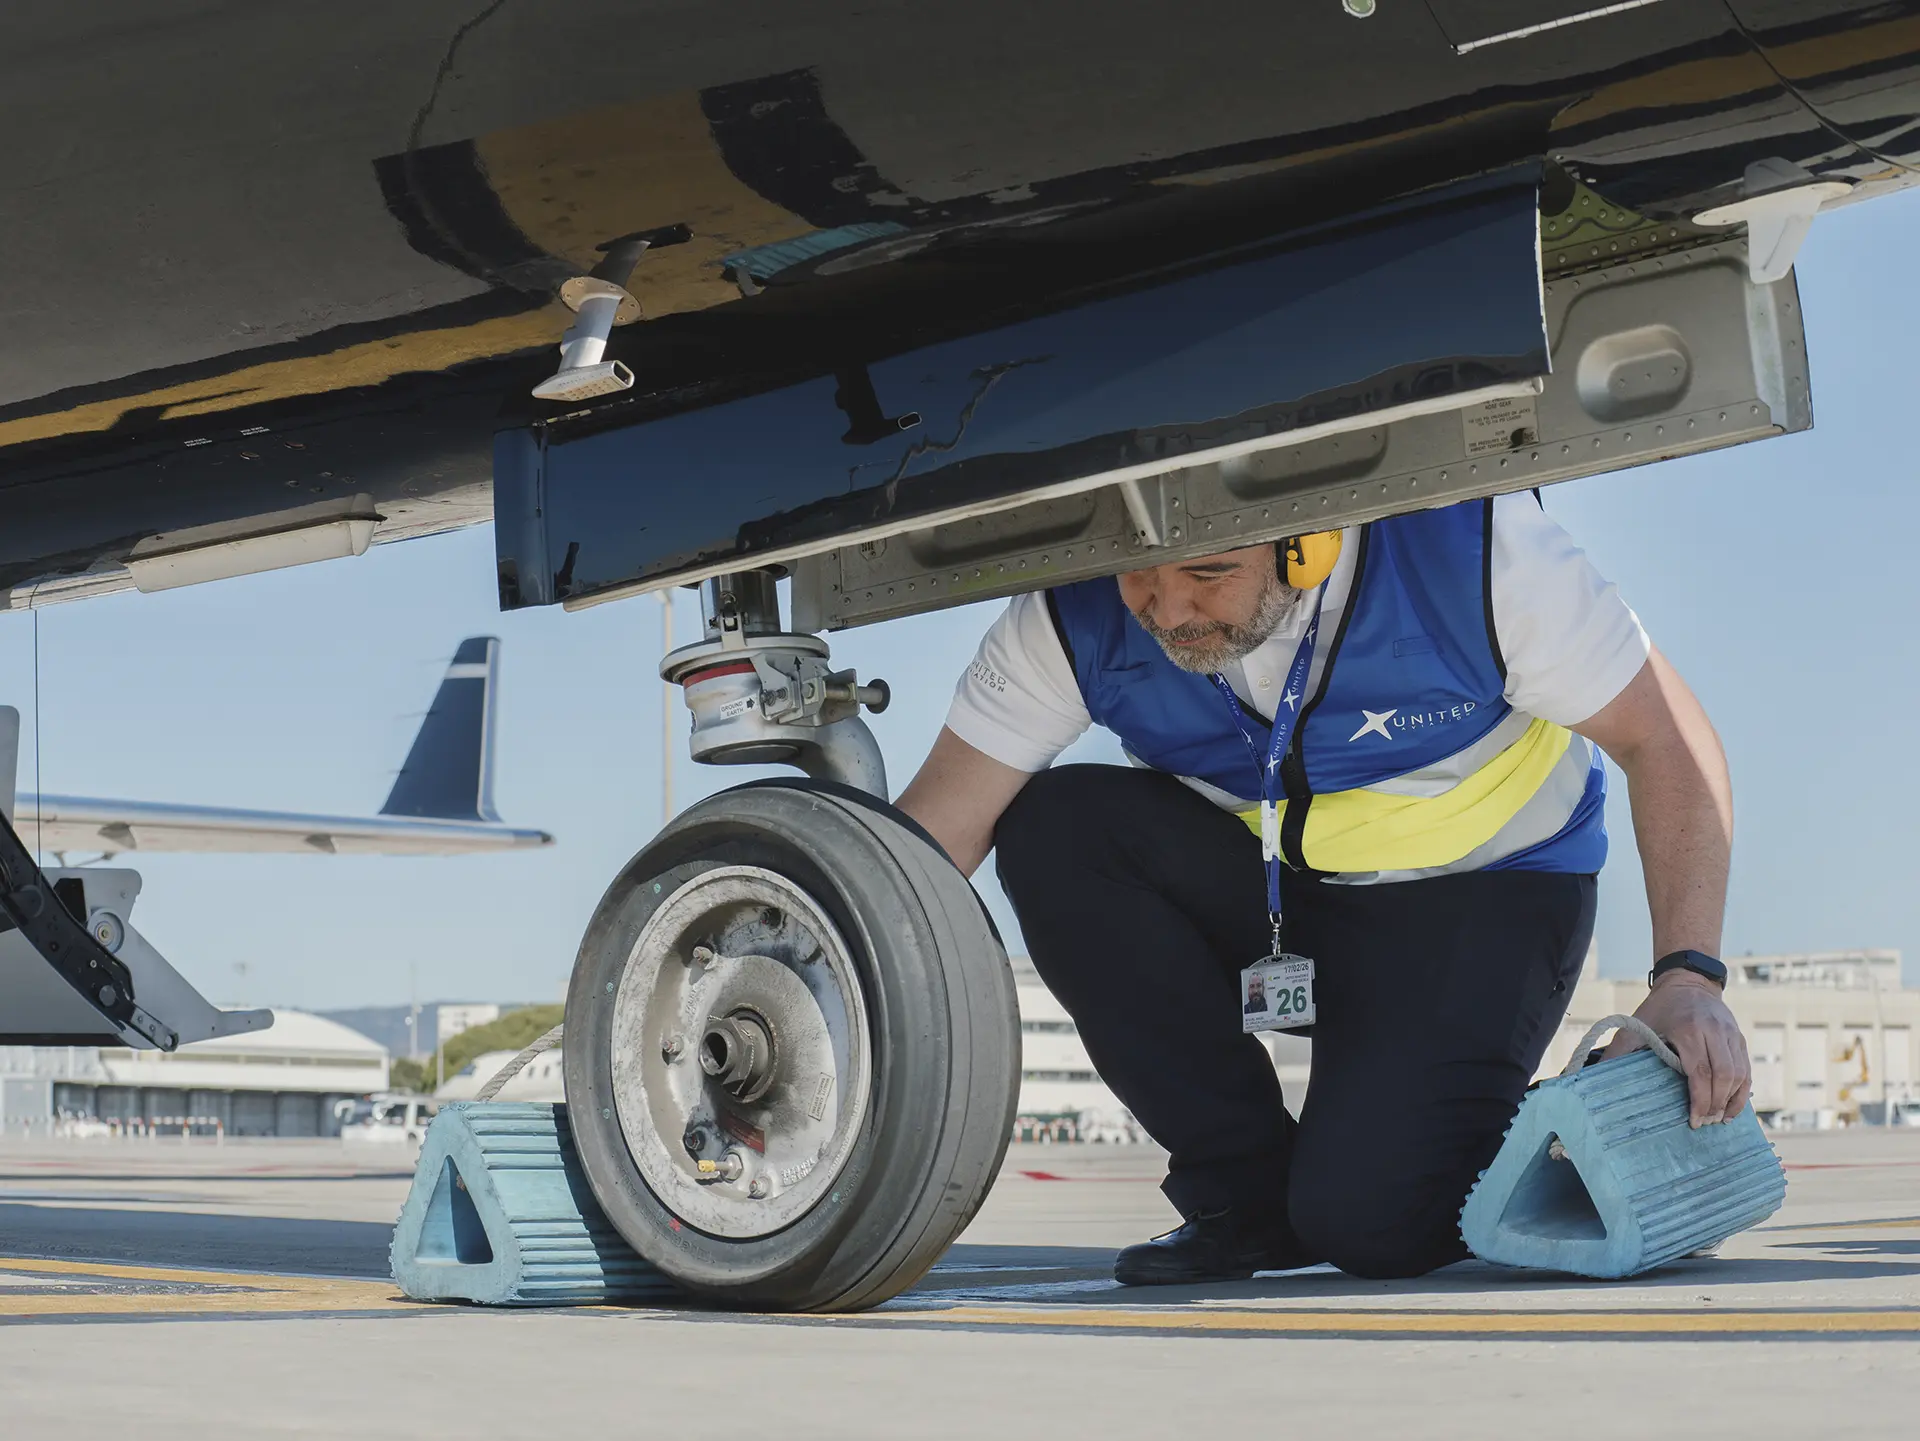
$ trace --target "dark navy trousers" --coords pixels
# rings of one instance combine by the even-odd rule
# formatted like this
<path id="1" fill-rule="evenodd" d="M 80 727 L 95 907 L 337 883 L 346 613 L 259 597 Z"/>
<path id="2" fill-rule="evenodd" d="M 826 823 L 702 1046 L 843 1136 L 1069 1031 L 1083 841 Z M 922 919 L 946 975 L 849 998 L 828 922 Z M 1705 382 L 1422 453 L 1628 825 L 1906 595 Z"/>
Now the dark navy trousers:
<path id="1" fill-rule="evenodd" d="M 1288 872 L 1283 879 L 1284 948 L 1315 960 L 1317 1012 L 1310 1083 L 1298 1120 L 1288 1113 L 1264 1045 L 1242 1031 L 1237 972 L 1272 949 L 1258 840 L 1244 823 L 1165 774 L 1113 766 L 1071 765 L 1036 774 L 1002 817 L 996 833 L 997 869 L 1039 973 L 1073 1018 L 1101 1076 L 1171 1157 L 1163 1190 L 1182 1214 L 1281 1207 L 1306 1251 L 1358 1276 L 1413 1276 L 1466 1257 L 1457 1219 L 1468 1190 L 1491 1159 L 1565 1010 L 1594 930 L 1595 876 L 1493 870 L 1383 885 L 1339 885 Z"/>

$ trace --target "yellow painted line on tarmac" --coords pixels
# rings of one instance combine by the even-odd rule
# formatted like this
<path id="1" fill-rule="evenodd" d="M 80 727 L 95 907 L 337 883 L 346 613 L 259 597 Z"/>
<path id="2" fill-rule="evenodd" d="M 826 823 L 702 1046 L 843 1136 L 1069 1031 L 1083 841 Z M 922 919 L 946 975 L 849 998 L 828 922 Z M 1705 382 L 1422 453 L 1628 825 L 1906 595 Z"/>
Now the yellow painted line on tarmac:
<path id="1" fill-rule="evenodd" d="M 0 1319 L 60 1316 L 167 1316 L 205 1314 L 246 1314 L 355 1312 L 394 1309 L 403 1304 L 390 1295 L 362 1298 L 310 1293 L 264 1292 L 212 1292 L 158 1295 L 133 1293 L 105 1295 L 65 1295 L 51 1292 L 39 1295 L 8 1295 L 0 1298 Z"/>
<path id="2" fill-rule="evenodd" d="M 1920 1335 L 1920 1308 L 1687 1311 L 1533 1311 L 1105 1308 L 970 1305 L 941 1308 L 906 1308 L 837 1316 L 732 1317 L 816 1324 L 841 1322 L 1050 1330 L 1105 1330 L 1149 1333 L 1496 1337 L 1619 1336 Z M 0 1257 L 0 1287 L 31 1285 L 35 1278 L 111 1283 L 119 1289 L 105 1292 L 60 1289 L 0 1292 L 0 1319 L 218 1315 L 296 1315 L 407 1311 L 466 1311 L 408 1301 L 388 1281 L 149 1267 L 116 1263 Z M 596 1311 L 648 1310 L 668 1319 L 671 1309 L 595 1306 Z"/>
<path id="3" fill-rule="evenodd" d="M 960 1307 L 941 1311 L 900 1311 L 885 1314 L 894 1321 L 1047 1329 L 1105 1329 L 1162 1332 L 1277 1333 L 1297 1335 L 1374 1333 L 1472 1336 L 1607 1335 L 1779 1335 L 1888 1333 L 1920 1335 L 1920 1309 L 1805 1311 L 1650 1312 L 1500 1312 L 1232 1310 L 1182 1311 L 1050 1308 L 1024 1309 Z"/>
<path id="4" fill-rule="evenodd" d="M 165 1315 L 387 1310 L 416 1307 L 384 1281 L 157 1268 L 108 1263 L 0 1257 L 0 1279 L 29 1285 L 35 1276 L 101 1280 L 125 1287 L 109 1292 L 66 1291 L 54 1286 L 41 1291 L 0 1293 L 0 1318 L 101 1315 Z M 185 1290 L 140 1289 L 184 1286 L 206 1289 Z"/>
<path id="5" fill-rule="evenodd" d="M 1760 1233 L 1769 1234 L 1788 1232 L 1848 1230 L 1871 1230 L 1913 1228 L 1920 1227 L 1920 1216 L 1881 1219 L 1870 1219 L 1764 1227 L 1759 1229 Z"/>

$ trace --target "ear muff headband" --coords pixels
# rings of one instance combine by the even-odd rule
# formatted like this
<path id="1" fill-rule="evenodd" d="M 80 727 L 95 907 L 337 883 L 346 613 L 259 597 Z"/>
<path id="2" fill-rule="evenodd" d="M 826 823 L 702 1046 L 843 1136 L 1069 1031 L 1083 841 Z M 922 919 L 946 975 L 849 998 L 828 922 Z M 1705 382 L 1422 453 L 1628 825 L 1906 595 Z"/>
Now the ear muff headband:
<path id="1" fill-rule="evenodd" d="M 1288 585 L 1301 590 L 1311 589 L 1327 579 L 1337 562 L 1342 548 L 1342 531 L 1334 530 L 1286 538 L 1276 543 L 1276 547 L 1282 578 Z"/>

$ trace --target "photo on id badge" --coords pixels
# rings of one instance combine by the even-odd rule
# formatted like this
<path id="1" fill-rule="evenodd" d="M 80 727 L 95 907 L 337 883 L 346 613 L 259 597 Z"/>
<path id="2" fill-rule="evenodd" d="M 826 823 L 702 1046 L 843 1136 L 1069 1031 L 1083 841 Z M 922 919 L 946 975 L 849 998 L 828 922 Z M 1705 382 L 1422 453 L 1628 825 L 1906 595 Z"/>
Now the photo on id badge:
<path id="1" fill-rule="evenodd" d="M 1249 967 L 1241 972 L 1244 1032 L 1292 1029 L 1311 1025 L 1316 1017 L 1313 989 L 1314 967 L 1311 959 L 1282 953 Z"/>

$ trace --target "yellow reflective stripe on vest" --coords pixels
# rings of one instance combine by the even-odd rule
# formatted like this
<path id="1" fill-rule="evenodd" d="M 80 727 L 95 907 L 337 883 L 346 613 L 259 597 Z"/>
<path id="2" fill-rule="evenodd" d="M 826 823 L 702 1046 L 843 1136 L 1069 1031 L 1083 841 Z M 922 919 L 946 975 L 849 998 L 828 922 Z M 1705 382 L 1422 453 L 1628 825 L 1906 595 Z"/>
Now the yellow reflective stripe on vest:
<path id="1" fill-rule="evenodd" d="M 1537 717 L 1516 741 L 1444 793 L 1432 796 L 1408 796 L 1363 788 L 1317 795 L 1311 799 L 1302 839 L 1302 854 L 1309 867 L 1323 872 L 1366 872 L 1415 870 L 1450 865 L 1486 843 L 1514 818 L 1550 778 L 1573 740 L 1571 731 Z M 1258 808 L 1237 813 L 1258 834 Z"/>

